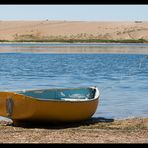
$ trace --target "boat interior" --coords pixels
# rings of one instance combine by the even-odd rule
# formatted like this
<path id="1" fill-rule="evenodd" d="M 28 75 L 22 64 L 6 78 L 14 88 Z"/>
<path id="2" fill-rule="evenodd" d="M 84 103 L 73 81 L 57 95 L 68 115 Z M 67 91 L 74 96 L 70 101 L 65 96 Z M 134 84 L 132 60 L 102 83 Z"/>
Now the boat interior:
<path id="1" fill-rule="evenodd" d="M 40 90 L 36 90 L 20 91 L 16 93 L 31 97 L 41 100 L 50 100 L 52 99 L 57 100 L 73 100 L 71 101 L 78 100 L 86 100 L 93 99 L 95 95 L 96 90 L 93 88 L 82 88 L 78 89 L 50 89 Z"/>

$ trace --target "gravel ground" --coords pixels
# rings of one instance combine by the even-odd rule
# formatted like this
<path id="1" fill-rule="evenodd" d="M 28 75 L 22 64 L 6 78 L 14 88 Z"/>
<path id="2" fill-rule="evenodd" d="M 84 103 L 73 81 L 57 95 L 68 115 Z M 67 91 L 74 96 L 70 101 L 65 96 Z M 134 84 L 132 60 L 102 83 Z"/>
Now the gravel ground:
<path id="1" fill-rule="evenodd" d="M 19 125 L 15 126 L 11 124 L 5 122 L 1 122 L 0 127 L 0 143 L 148 143 L 148 118 L 136 118 L 132 119 L 118 120 L 114 121 L 114 120 L 95 119 L 80 123 L 76 123 L 64 125 L 43 125 L 45 124 L 37 125 Z"/>

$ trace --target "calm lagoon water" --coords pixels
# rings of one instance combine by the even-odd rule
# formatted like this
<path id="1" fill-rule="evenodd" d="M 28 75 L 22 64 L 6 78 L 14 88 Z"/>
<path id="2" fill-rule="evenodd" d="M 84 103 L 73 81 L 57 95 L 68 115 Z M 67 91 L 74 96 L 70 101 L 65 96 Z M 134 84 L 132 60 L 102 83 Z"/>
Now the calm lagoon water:
<path id="1" fill-rule="evenodd" d="M 100 102 L 94 117 L 102 117 L 120 119 L 134 117 L 148 117 L 148 58 L 145 58 L 145 55 L 139 54 L 73 54 L 61 54 L 39 53 L 20 53 L 14 52 L 16 53 L 0 53 L 0 91 L 12 91 L 29 89 L 64 88 L 82 87 L 93 86 L 97 86 L 99 89 L 101 94 L 100 98 Z M 126 48 L 133 48 L 133 46 L 126 46 Z"/>

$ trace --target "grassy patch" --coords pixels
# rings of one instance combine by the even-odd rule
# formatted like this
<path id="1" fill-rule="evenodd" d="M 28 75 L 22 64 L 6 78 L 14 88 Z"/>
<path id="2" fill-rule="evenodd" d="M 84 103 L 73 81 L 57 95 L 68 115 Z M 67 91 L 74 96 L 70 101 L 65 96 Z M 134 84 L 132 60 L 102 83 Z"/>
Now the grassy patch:
<path id="1" fill-rule="evenodd" d="M 0 42 L 54 42 L 69 43 L 148 43 L 148 41 L 144 39 L 134 39 L 118 40 L 111 40 L 107 39 L 109 40 L 105 39 L 107 40 L 99 39 L 57 39 L 59 38 L 55 39 L 45 39 L 39 38 L 35 36 L 31 35 L 24 35 L 26 36 L 21 36 L 20 38 L 13 40 L 0 40 Z"/>

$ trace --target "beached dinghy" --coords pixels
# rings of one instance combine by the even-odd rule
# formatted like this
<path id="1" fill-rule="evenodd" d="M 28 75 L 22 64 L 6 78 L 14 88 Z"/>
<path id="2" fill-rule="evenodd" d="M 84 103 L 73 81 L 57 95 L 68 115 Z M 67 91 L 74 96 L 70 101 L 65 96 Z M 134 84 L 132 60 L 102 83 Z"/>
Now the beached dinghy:
<path id="1" fill-rule="evenodd" d="M 0 92 L 0 116 L 3 116 L 11 119 L 15 122 L 38 121 L 62 122 L 72 122 L 84 120 L 89 119 L 95 112 L 96 111 L 99 99 L 99 90 L 95 87 L 91 87 L 87 88 L 83 88 L 65 89 L 55 89 L 33 90 L 26 91 L 10 92 Z"/>

